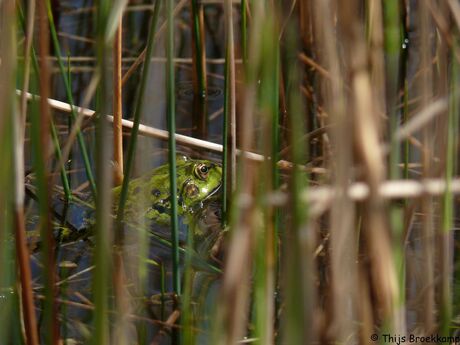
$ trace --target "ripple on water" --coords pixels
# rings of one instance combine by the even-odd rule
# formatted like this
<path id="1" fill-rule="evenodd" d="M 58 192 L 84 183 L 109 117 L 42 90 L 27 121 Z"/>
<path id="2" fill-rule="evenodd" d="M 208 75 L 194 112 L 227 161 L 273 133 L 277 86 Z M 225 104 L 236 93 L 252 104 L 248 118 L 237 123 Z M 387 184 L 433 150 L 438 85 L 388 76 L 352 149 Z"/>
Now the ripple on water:
<path id="1" fill-rule="evenodd" d="M 193 82 L 191 81 L 183 81 L 177 83 L 177 93 L 179 97 L 182 97 L 188 99 L 193 99 L 194 94 L 193 87 Z M 208 100 L 212 100 L 217 99 L 223 95 L 223 90 L 220 88 L 216 86 L 210 85 L 208 85 L 207 96 Z"/>

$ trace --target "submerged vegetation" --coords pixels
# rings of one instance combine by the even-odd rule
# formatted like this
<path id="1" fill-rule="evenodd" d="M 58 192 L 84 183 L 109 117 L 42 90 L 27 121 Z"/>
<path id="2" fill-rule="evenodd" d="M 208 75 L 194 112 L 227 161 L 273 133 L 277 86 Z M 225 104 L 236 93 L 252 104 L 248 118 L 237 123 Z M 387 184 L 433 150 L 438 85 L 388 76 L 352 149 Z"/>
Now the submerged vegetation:
<path id="1" fill-rule="evenodd" d="M 359 344 L 428 341 L 448 344 L 460 342 L 460 261 L 457 235 L 459 118 L 460 6 L 458 1 L 340 0 L 130 0 L 0 0 L 0 344 Z"/>

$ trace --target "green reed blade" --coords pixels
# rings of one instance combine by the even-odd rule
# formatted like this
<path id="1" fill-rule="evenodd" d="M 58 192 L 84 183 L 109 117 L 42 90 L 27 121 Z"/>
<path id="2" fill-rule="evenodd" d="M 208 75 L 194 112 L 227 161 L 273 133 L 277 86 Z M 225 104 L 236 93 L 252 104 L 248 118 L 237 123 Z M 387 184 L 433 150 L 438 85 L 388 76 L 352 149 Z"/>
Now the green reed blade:
<path id="1" fill-rule="evenodd" d="M 111 142 L 109 138 L 109 125 L 104 116 L 98 116 L 96 126 L 96 153 L 95 157 L 97 186 L 98 190 L 95 201 L 96 205 L 95 243 L 94 258 L 95 268 L 93 277 L 94 319 L 94 334 L 92 340 L 92 344 L 107 344 L 111 343 L 109 335 L 109 300 L 111 283 L 112 253 L 111 229 L 112 221 L 111 215 L 112 195 L 112 171 L 110 161 L 112 156 L 111 147 Z M 99 0 L 96 4 L 96 48 L 97 70 L 100 76 L 100 81 L 98 93 L 97 108 L 99 114 L 107 114 L 110 110 L 111 102 L 109 98 L 109 79 L 111 75 L 108 69 L 109 59 L 112 50 L 111 45 L 106 39 L 107 22 L 111 6 L 111 0 Z"/>
<path id="2" fill-rule="evenodd" d="M 171 230 L 172 252 L 173 274 L 173 290 L 177 295 L 181 295 L 181 280 L 179 266 L 179 240 L 178 217 L 177 192 L 176 148 L 175 137 L 176 126 L 175 117 L 175 89 L 174 50 L 174 17 L 173 13 L 174 7 L 174 0 L 166 0 L 167 33 L 166 31 L 166 54 L 167 58 L 166 69 L 166 85 L 167 107 L 167 121 L 169 136 L 168 142 L 169 154 L 170 195 L 171 205 Z"/>
<path id="3" fill-rule="evenodd" d="M 263 225 L 256 229 L 256 243 L 258 243 L 255 253 L 254 306 L 254 337 L 259 338 L 262 343 L 273 343 L 274 338 L 275 298 L 276 275 L 277 265 L 277 213 L 274 207 L 263 203 L 266 194 L 274 191 L 278 186 L 279 175 L 277 166 L 279 138 L 278 114 L 279 84 L 279 57 L 278 30 L 274 7 L 268 6 L 261 32 L 261 42 L 260 53 L 263 58 L 260 63 L 260 76 L 261 84 L 258 98 L 260 121 L 262 126 L 261 141 L 261 149 L 266 157 L 272 157 L 260 164 L 258 176 L 260 176 L 257 193 L 257 205 L 263 215 Z"/>
<path id="4" fill-rule="evenodd" d="M 16 286 L 18 283 L 16 275 L 16 266 L 14 244 L 12 241 L 14 235 L 13 231 L 14 227 L 13 222 L 13 201 L 12 197 L 14 192 L 13 183 L 14 178 L 12 169 L 6 169 L 4 168 L 0 170 L 0 209 L 3 213 L 0 219 L 0 258 L 1 262 L 0 267 L 0 311 L 0 320 L 2 327 L 0 327 L 0 337 L 6 343 L 11 343 L 17 335 L 14 331 L 15 325 L 19 324 L 23 322 L 17 310 L 17 296 L 18 292 Z M 11 153 L 13 149 L 11 135 L 12 131 L 8 130 L 11 126 L 11 119 L 5 117 L 0 120 L 0 153 L 5 166 L 12 166 L 13 162 Z M 10 114 L 10 106 L 4 102 L 4 96 L 11 92 L 6 92 L 0 95 L 0 110 L 5 114 Z M 2 49 L 0 42 L 0 57 L 5 58 Z M 22 336 L 19 336 L 18 341 L 22 341 Z M 16 98 L 11 93 L 11 99 Z M 9 91 L 14 90 L 12 87 Z"/>
<path id="5" fill-rule="evenodd" d="M 272 187 L 274 191 L 278 190 L 280 186 L 280 171 L 277 164 L 280 158 L 281 127 L 280 124 L 280 107 L 279 103 L 280 97 L 279 93 L 280 87 L 280 75 L 282 72 L 280 66 L 280 44 L 278 37 L 279 35 L 278 30 L 273 40 L 274 48 L 273 46 L 274 61 L 272 69 L 272 81 L 273 85 L 270 93 L 271 97 L 270 108 L 272 125 L 271 123 L 271 167 Z M 276 207 L 273 214 L 273 251 L 275 260 L 278 260 L 279 233 L 280 217 L 280 210 Z M 277 273 L 278 268 L 275 268 Z"/>
<path id="6" fill-rule="evenodd" d="M 50 0 L 46 0 L 48 12 L 48 21 L 49 19 L 51 37 L 61 76 L 62 76 L 65 89 L 66 95 L 68 102 L 71 106 L 71 116 L 74 121 L 77 119 L 78 115 L 74 105 L 73 97 L 69 81 L 67 77 L 62 59 L 60 46 L 54 22 L 53 14 L 51 9 Z M 94 178 L 88 153 L 84 139 L 81 131 L 77 131 L 77 139 L 81 152 L 86 174 L 92 190 L 93 196 L 96 196 L 97 191 L 96 184 Z"/>
<path id="7" fill-rule="evenodd" d="M 444 256 L 443 265 L 443 271 L 440 298 L 440 333 L 444 336 L 450 336 L 451 321 L 453 309 L 452 305 L 454 301 L 452 298 L 451 283 L 451 273 L 446 270 L 450 269 L 450 265 L 447 260 L 450 260 L 450 241 L 453 235 L 452 231 L 454 226 L 455 213 L 454 202 L 454 196 L 451 188 L 453 176 L 456 174 L 457 168 L 459 117 L 459 97 L 458 93 L 459 79 L 458 75 L 460 71 L 458 62 L 456 58 L 456 53 L 458 53 L 458 44 L 456 41 L 452 50 L 450 90 L 449 97 L 449 105 L 447 129 L 447 137 L 445 163 L 445 178 L 446 188 L 443 196 L 442 205 L 442 235 L 446 247 L 442 254 Z"/>
<path id="8" fill-rule="evenodd" d="M 15 184 L 18 180 L 15 176 L 15 153 L 18 149 L 15 136 L 18 125 L 15 121 L 19 122 L 19 115 L 16 108 L 15 80 L 18 76 L 16 35 L 14 2 L 8 1 L 0 2 L 0 74 L 2 79 L 0 83 L 0 154 L 2 158 L 2 166 L 0 170 L 0 326 L 0 342 L 7 344 L 20 344 L 24 342 L 21 326 L 24 322 L 24 331 L 29 332 L 28 316 L 21 313 L 19 307 L 18 286 L 25 277 L 20 277 L 16 274 L 19 261 L 17 263 L 14 239 L 14 215 L 19 207 L 17 200 L 19 198 Z M 36 339 L 30 339 L 30 344 L 37 345 Z M 22 285 L 22 289 L 26 289 L 26 285 Z M 23 185 L 17 187 L 22 189 Z"/>
<path id="9" fill-rule="evenodd" d="M 289 344 L 305 343 L 312 338 L 313 292 L 313 286 L 314 268 L 311 250 L 312 246 L 309 237 L 305 232 L 311 230 L 308 226 L 309 216 L 308 205 L 301 199 L 300 195 L 307 187 L 308 175 L 299 168 L 306 161 L 306 151 L 304 145 L 300 144 L 306 128 L 305 119 L 302 111 L 304 107 L 300 94 L 301 77 L 299 67 L 296 63 L 288 64 L 287 81 L 290 86 L 288 102 L 290 119 L 289 118 L 291 157 L 294 166 L 291 172 L 289 203 L 292 219 L 286 233 L 287 243 L 283 243 L 283 251 L 286 256 L 285 266 L 283 266 L 286 284 L 282 292 L 286 306 L 286 313 L 282 323 L 283 341 Z M 297 35 L 293 25 L 288 28 L 286 48 L 288 56 L 294 56 L 293 52 L 297 51 Z"/>
<path id="10" fill-rule="evenodd" d="M 182 306 L 182 312 L 181 319 L 182 331 L 181 338 L 184 344 L 194 344 L 196 343 L 193 330 L 195 320 L 193 318 L 194 315 L 193 310 L 192 299 L 193 289 L 194 271 L 192 267 L 192 252 L 194 244 L 194 228 L 198 226 L 194 221 L 189 226 L 189 230 L 187 236 L 187 249 L 185 257 L 184 274 L 184 285 L 182 299 L 181 298 Z"/>
<path id="11" fill-rule="evenodd" d="M 247 12 L 246 8 L 247 4 L 247 0 L 241 0 L 240 8 L 241 16 L 241 37 L 242 55 L 243 63 L 246 64 L 247 62 L 248 51 L 247 44 Z"/>
<path id="12" fill-rule="evenodd" d="M 384 12 L 385 42 L 384 46 L 386 59 L 387 97 L 387 105 L 390 121 L 390 137 L 394 133 L 398 123 L 398 114 L 396 110 L 396 103 L 398 99 L 399 65 L 401 41 L 399 7 L 398 0 L 385 1 L 383 11 Z M 395 179 L 399 177 L 399 168 L 398 166 L 400 158 L 399 146 L 398 142 L 391 140 L 392 144 L 390 158 L 390 178 Z"/>
<path id="13" fill-rule="evenodd" d="M 192 0 L 192 17 L 194 38 L 196 57 L 196 73 L 198 78 L 199 98 L 201 102 L 205 102 L 207 94 L 207 87 L 206 68 L 205 45 L 204 38 L 202 35 L 202 30 L 201 23 L 200 14 L 203 10 L 202 7 L 203 5 L 198 3 L 198 0 Z"/>
<path id="14" fill-rule="evenodd" d="M 409 139 L 405 139 L 403 143 L 404 147 L 403 150 L 403 160 L 404 164 L 403 173 L 403 178 L 408 180 L 409 176 L 409 172 L 410 150 L 410 146 Z M 406 123 L 409 119 L 408 99 L 409 97 L 408 84 L 407 79 L 404 84 L 403 108 L 403 123 Z"/>
<path id="15" fill-rule="evenodd" d="M 397 130 L 399 123 L 399 114 L 397 107 L 400 77 L 401 41 L 402 37 L 401 32 L 399 1 L 394 0 L 383 2 L 384 24 L 384 48 L 386 60 L 385 70 L 386 80 L 386 97 L 389 120 L 389 133 L 391 145 L 391 149 L 389 159 L 389 179 L 397 179 L 401 176 L 399 165 L 401 158 L 401 148 L 398 141 L 393 140 L 393 135 Z M 398 292 L 394 308 L 399 308 L 405 305 L 406 275 L 406 265 L 404 255 L 404 237 L 403 211 L 399 205 L 392 205 L 390 211 L 390 219 L 393 235 L 394 233 L 393 250 L 393 259 L 398 279 Z M 405 76 L 401 76 L 402 80 L 405 80 Z M 407 154 L 403 157 L 407 161 Z"/>

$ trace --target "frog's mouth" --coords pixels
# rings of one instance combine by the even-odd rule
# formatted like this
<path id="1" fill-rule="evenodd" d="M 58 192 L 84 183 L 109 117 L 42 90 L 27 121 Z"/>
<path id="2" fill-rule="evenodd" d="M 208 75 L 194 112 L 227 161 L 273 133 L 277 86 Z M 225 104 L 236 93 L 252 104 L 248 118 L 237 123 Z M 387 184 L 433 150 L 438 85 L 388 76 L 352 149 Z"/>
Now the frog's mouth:
<path id="1" fill-rule="evenodd" d="M 191 205 L 190 208 L 191 210 L 198 209 L 203 207 L 203 202 L 215 196 L 220 190 L 222 185 L 222 181 L 219 181 L 219 184 L 213 189 L 203 198 L 200 200 L 198 200 Z M 178 205 L 184 207 L 183 191 L 178 197 Z"/>
<path id="2" fill-rule="evenodd" d="M 204 208 L 204 202 L 207 201 L 216 195 L 220 190 L 222 185 L 222 181 L 220 181 L 220 183 L 213 189 L 211 191 L 207 196 L 200 201 L 191 206 L 191 209 L 192 213 L 195 213 Z"/>
<path id="3" fill-rule="evenodd" d="M 222 181 L 220 181 L 218 185 L 212 190 L 211 191 L 203 200 L 204 201 L 210 198 L 219 192 L 220 189 L 222 185 Z"/>

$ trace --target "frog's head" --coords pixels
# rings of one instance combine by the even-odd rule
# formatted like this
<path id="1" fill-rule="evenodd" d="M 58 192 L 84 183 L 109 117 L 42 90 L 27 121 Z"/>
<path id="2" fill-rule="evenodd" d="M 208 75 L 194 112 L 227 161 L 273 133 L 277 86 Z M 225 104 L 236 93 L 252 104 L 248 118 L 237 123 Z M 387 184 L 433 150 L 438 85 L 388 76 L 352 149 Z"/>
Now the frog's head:
<path id="1" fill-rule="evenodd" d="M 140 177 L 129 182 L 129 190 L 125 208 L 125 218 L 135 222 L 143 208 L 147 208 L 144 212 L 146 218 L 157 224 L 169 224 L 171 211 L 170 184 L 169 165 L 165 164 L 147 173 Z M 194 213 L 194 211 L 203 206 L 203 201 L 217 194 L 221 185 L 222 171 L 221 167 L 217 164 L 206 160 L 196 160 L 185 157 L 178 157 L 176 160 L 178 212 L 180 216 L 188 216 Z M 113 189 L 114 205 L 115 212 L 118 205 L 121 188 L 120 186 Z M 142 199 L 144 202 L 144 207 L 142 204 Z"/>
<path id="2" fill-rule="evenodd" d="M 205 200 L 216 194 L 220 188 L 222 176 L 222 169 L 218 164 L 205 160 L 189 160 L 177 165 L 179 191 L 178 195 L 179 199 L 179 205 L 187 210 L 191 210 Z"/>

